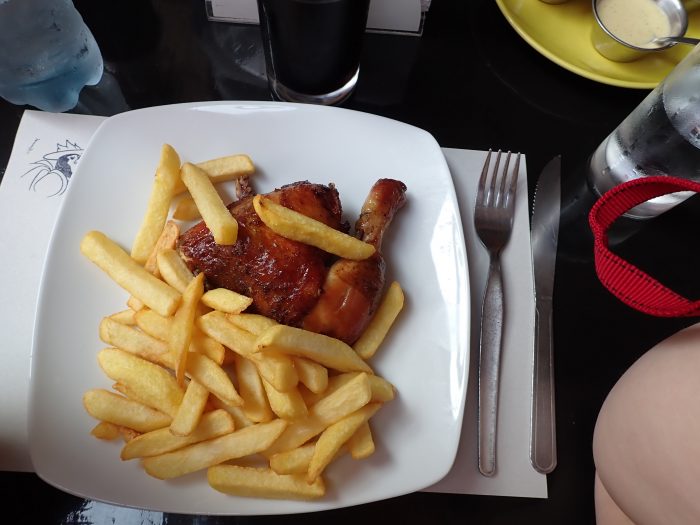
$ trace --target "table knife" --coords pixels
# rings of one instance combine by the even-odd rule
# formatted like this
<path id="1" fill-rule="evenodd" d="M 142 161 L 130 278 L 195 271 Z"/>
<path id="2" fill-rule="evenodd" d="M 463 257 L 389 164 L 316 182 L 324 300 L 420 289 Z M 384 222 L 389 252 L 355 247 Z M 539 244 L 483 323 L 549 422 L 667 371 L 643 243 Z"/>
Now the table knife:
<path id="1" fill-rule="evenodd" d="M 560 213 L 561 185 L 560 177 L 561 167 L 561 157 L 557 156 L 546 165 L 539 178 L 535 190 L 531 229 L 531 243 L 533 260 L 536 310 L 532 402 L 530 458 L 533 466 L 537 471 L 546 474 L 553 471 L 557 463 L 556 444 L 555 402 L 553 356 L 552 317 L 552 302 Z"/>

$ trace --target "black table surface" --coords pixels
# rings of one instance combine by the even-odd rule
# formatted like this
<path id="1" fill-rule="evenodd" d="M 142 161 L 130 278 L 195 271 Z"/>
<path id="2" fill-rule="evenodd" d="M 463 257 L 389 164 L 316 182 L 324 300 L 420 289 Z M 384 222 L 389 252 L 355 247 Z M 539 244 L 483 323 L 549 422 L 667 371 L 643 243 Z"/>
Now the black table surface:
<path id="1" fill-rule="evenodd" d="M 506 524 L 594 524 L 592 437 L 596 418 L 605 397 L 624 371 L 650 347 L 695 320 L 652 318 L 628 308 L 606 291 L 596 278 L 586 217 L 591 201 L 585 190 L 585 166 L 590 153 L 646 95 L 649 91 L 612 87 L 575 75 L 543 57 L 515 33 L 492 0 L 433 0 L 422 37 L 366 34 L 359 85 L 345 107 L 391 118 L 428 130 L 443 147 L 471 149 L 502 148 L 526 153 L 530 197 L 540 170 L 553 156 L 562 154 L 564 194 L 554 300 L 554 336 L 559 464 L 548 478 L 549 499 L 538 499 L 416 493 L 361 506 L 305 515 L 273 517 L 197 517 L 156 513 L 116 507 L 67 495 L 28 473 L 0 473 L 1 515 L 6 523 L 269 523 L 343 523 L 387 520 L 391 522 Z M 204 0 L 128 0 L 106 3 L 75 1 L 97 39 L 105 60 L 105 74 L 99 85 L 84 89 L 75 112 L 107 116 L 148 106 L 203 100 L 269 100 L 257 27 L 207 21 Z M 663 216 L 647 223 L 614 248 L 676 290 L 692 298 L 700 291 L 691 277 L 699 259 L 691 227 L 700 212 L 694 198 Z M 4 173 L 23 108 L 0 100 L 0 170 Z M 2 254 L 5 272 L 12 263 Z"/>

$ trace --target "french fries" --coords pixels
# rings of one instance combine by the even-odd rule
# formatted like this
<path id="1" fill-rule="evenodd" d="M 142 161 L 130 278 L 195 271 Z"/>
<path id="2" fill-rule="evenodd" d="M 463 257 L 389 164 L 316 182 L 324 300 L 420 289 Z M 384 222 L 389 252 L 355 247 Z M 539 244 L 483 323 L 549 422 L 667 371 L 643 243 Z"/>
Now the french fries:
<path id="1" fill-rule="evenodd" d="M 313 499 L 322 497 L 325 493 L 325 487 L 322 478 L 318 478 L 311 484 L 307 483 L 302 475 L 296 475 L 278 474 L 270 469 L 237 466 L 233 465 L 217 465 L 209 468 L 207 474 L 209 484 L 218 491 L 233 495 L 266 498 L 303 499 Z"/>
<path id="2" fill-rule="evenodd" d="M 359 356 L 366 360 L 372 358 L 386 336 L 395 320 L 403 307 L 404 301 L 404 295 L 398 282 L 394 281 L 389 287 L 379 306 L 365 330 L 358 340 L 354 343 L 353 348 Z"/>
<path id="3" fill-rule="evenodd" d="M 208 441 L 197 443 L 175 451 L 155 456 L 145 458 L 143 464 L 147 473 L 154 477 L 161 479 L 171 479 L 234 459 L 240 458 L 264 451 L 277 439 L 287 426 L 287 422 L 280 419 L 256 424 Z"/>
<path id="4" fill-rule="evenodd" d="M 270 468 L 275 472 L 279 474 L 307 474 L 309 465 L 314 454 L 315 443 L 310 443 L 288 451 L 276 453 L 269 458 Z"/>
<path id="5" fill-rule="evenodd" d="M 278 204 L 260 195 L 256 195 L 253 201 L 255 210 L 263 222 L 276 233 L 286 238 L 314 246 L 345 259 L 360 260 L 368 258 L 376 251 L 374 246 L 335 229 L 321 222 Z"/>
<path id="6" fill-rule="evenodd" d="M 196 278 L 192 279 L 183 292 L 181 308 L 174 314 L 169 340 L 170 352 L 173 354 L 176 361 L 176 379 L 181 386 L 184 385 L 185 373 L 187 367 L 187 363 L 197 305 L 204 292 L 204 274 L 199 274 Z"/>
<path id="7" fill-rule="evenodd" d="M 120 435 L 120 430 L 118 425 L 105 421 L 101 421 L 91 430 L 91 434 L 98 439 L 107 440 L 107 441 L 117 439 Z"/>
<path id="8" fill-rule="evenodd" d="M 104 271 L 119 285 L 152 309 L 164 316 L 172 315 L 177 308 L 181 298 L 180 293 L 148 272 L 133 259 L 120 247 L 105 235 L 97 231 L 90 231 L 83 237 L 80 247 L 83 254 Z"/>
<path id="9" fill-rule="evenodd" d="M 156 260 L 158 269 L 164 281 L 178 291 L 182 293 L 190 282 L 194 277 L 192 273 L 174 249 L 163 249 L 158 252 Z"/>
<path id="10" fill-rule="evenodd" d="M 323 366 L 311 360 L 299 357 L 293 358 L 295 370 L 297 370 L 300 382 L 302 383 L 311 391 L 319 394 L 325 391 L 328 385 L 328 370 Z"/>
<path id="11" fill-rule="evenodd" d="M 233 418 L 223 408 L 204 414 L 197 425 L 188 435 L 179 436 L 172 433 L 168 427 L 144 433 L 129 442 L 122 448 L 120 458 L 126 460 L 145 457 L 156 456 L 179 449 L 192 444 L 212 439 L 233 432 L 235 427 Z"/>
<path id="12" fill-rule="evenodd" d="M 203 355 L 193 352 L 188 356 L 187 372 L 195 379 L 204 385 L 208 391 L 214 395 L 226 404 L 233 406 L 243 406 L 243 400 L 238 393 L 226 372 L 214 361 Z"/>
<path id="13" fill-rule="evenodd" d="M 240 313 L 253 303 L 252 299 L 245 296 L 224 288 L 217 288 L 206 292 L 202 298 L 202 302 L 207 306 L 218 311 L 229 313 Z"/>
<path id="14" fill-rule="evenodd" d="M 269 403 L 263 382 L 254 363 L 248 359 L 238 355 L 235 355 L 234 359 L 236 375 L 238 382 L 240 394 L 244 401 L 243 406 L 243 410 L 245 414 L 251 421 L 258 422 L 264 422 L 273 419 L 274 415 Z"/>
<path id="15" fill-rule="evenodd" d="M 86 391 L 83 397 L 83 403 L 86 410 L 91 416 L 99 420 L 145 432 L 168 426 L 171 421 L 171 417 L 164 413 L 142 404 L 106 390 L 100 389 Z"/>
<path id="16" fill-rule="evenodd" d="M 223 245 L 232 245 L 237 241 L 238 223 L 226 207 L 207 175 L 204 171 L 190 163 L 186 163 L 182 166 L 181 175 L 182 179 L 196 203 L 201 215 L 212 234 L 216 243 Z"/>
<path id="17" fill-rule="evenodd" d="M 196 163 L 197 167 L 205 172 L 213 184 L 229 181 L 238 178 L 251 175 L 256 171 L 253 163 L 249 156 L 244 154 L 236 154 L 217 158 L 202 162 Z M 178 194 L 187 190 L 185 184 L 181 181 L 176 184 L 175 193 Z"/>
<path id="18" fill-rule="evenodd" d="M 116 347 L 154 362 L 160 362 L 163 356 L 168 353 L 168 346 L 164 342 L 153 337 L 128 325 L 122 324 L 113 320 L 110 316 L 102 320 L 99 326 L 99 336 L 102 341 L 111 346 Z"/>
<path id="19" fill-rule="evenodd" d="M 167 216 L 175 195 L 190 190 L 178 203 L 193 202 L 219 245 L 236 243 L 238 225 L 212 185 L 254 173 L 252 161 L 245 155 L 224 157 L 195 165 L 185 162 L 181 168 L 178 152 L 164 144 L 147 210 L 130 254 L 101 232 L 88 232 L 81 241 L 80 251 L 129 293 L 128 309 L 105 316 L 99 324 L 99 338 L 108 346 L 97 353 L 98 365 L 112 382 L 112 391 L 96 387 L 83 393 L 84 410 L 98 421 L 89 432 L 99 440 L 123 439 L 121 460 L 139 459 L 146 473 L 158 479 L 170 479 L 206 469 L 210 487 L 226 494 L 266 498 L 315 499 L 325 495 L 324 473 L 338 456 L 347 452 L 355 459 L 368 458 L 376 449 L 369 420 L 384 403 L 396 397 L 393 385 L 375 373 L 367 362 L 376 352 L 403 306 L 403 294 L 397 282 L 390 286 L 368 329 L 353 347 L 331 337 L 280 324 L 262 315 L 244 312 L 253 304 L 252 299 L 223 288 L 205 290 L 205 274 L 193 275 L 176 250 L 181 228 Z M 349 259 L 363 259 L 374 254 L 374 247 L 257 195 L 254 206 L 263 221 L 277 233 Z M 256 468 L 262 459 L 267 461 L 265 468 Z"/>
<path id="20" fill-rule="evenodd" d="M 160 236 L 167 219 L 171 201 L 175 193 L 175 187 L 179 179 L 180 169 L 180 159 L 176 151 L 170 145 L 166 144 L 162 146 L 160 161 L 156 173 L 145 217 L 132 246 L 131 257 L 139 263 L 144 264 L 152 252 Z"/>
<path id="21" fill-rule="evenodd" d="M 352 348 L 342 341 L 320 334 L 284 325 L 275 325 L 263 332 L 256 340 L 256 347 L 259 351 L 268 352 L 277 352 L 307 358 L 327 367 L 340 371 L 360 371 L 372 373 L 372 369 L 357 354 Z"/>
<path id="22" fill-rule="evenodd" d="M 177 203 L 173 212 L 173 218 L 182 221 L 193 221 L 201 218 L 201 215 L 193 198 L 189 196 L 183 196 Z"/>
<path id="23" fill-rule="evenodd" d="M 272 411 L 279 417 L 286 420 L 294 420 L 299 419 L 307 415 L 307 408 L 298 390 L 293 388 L 283 392 L 278 390 L 266 380 L 263 377 L 262 382 Z"/>
<path id="24" fill-rule="evenodd" d="M 305 418 L 292 422 L 279 438 L 265 453 L 270 456 L 276 453 L 290 450 L 303 444 L 320 433 L 330 425 L 338 421 L 367 404 L 371 398 L 371 390 L 367 374 L 361 373 L 333 392 L 319 401 L 308 410 L 308 414 Z"/>
<path id="25" fill-rule="evenodd" d="M 165 368 L 122 350 L 108 348 L 99 352 L 98 357 L 99 364 L 107 376 L 123 385 L 128 390 L 133 390 L 140 401 L 155 409 L 174 417 L 184 396 L 184 392 L 175 379 Z"/>
<path id="26" fill-rule="evenodd" d="M 170 432 L 176 436 L 187 436 L 192 433 L 199 423 L 209 396 L 209 392 L 205 387 L 195 380 L 191 380 L 188 385 L 181 403 L 170 426 Z"/>
<path id="27" fill-rule="evenodd" d="M 368 457 L 374 453 L 375 449 L 375 444 L 373 438 L 369 421 L 365 421 L 357 430 L 348 441 L 348 448 L 352 458 L 355 459 L 363 459 Z"/>

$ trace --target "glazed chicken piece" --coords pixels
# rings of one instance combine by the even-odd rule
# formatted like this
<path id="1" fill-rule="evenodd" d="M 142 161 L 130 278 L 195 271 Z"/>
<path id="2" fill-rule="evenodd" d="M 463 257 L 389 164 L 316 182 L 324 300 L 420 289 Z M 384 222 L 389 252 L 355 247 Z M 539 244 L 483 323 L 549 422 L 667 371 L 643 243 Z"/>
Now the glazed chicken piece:
<path id="1" fill-rule="evenodd" d="M 374 185 L 363 207 L 355 229 L 362 239 L 378 248 L 373 256 L 363 261 L 342 260 L 317 248 L 279 236 L 262 223 L 252 205 L 252 195 L 246 195 L 227 207 L 239 222 L 238 241 L 232 246 L 217 245 L 203 221 L 181 235 L 179 246 L 181 255 L 194 273 L 205 272 L 208 288 L 224 287 L 251 297 L 254 304 L 247 310 L 268 316 L 283 324 L 297 326 L 336 337 L 350 344 L 358 338 L 377 307 L 384 285 L 385 264 L 380 252 L 383 233 L 397 211 L 405 202 L 405 185 L 398 181 L 382 179 Z M 322 222 L 346 233 L 350 227 L 342 221 L 342 210 L 338 193 L 333 185 L 327 186 L 298 181 L 265 195 L 271 200 Z"/>
<path id="2" fill-rule="evenodd" d="M 406 186 L 400 181 L 389 179 L 381 179 L 375 183 L 366 199 L 355 227 L 355 231 L 362 240 L 375 246 L 376 250 L 372 257 L 359 261 L 339 259 L 331 267 L 326 278 L 319 300 L 302 322 L 302 328 L 340 339 L 350 344 L 357 340 L 374 313 L 382 296 L 385 283 L 385 262 L 381 252 L 383 236 L 394 215 L 405 203 Z"/>

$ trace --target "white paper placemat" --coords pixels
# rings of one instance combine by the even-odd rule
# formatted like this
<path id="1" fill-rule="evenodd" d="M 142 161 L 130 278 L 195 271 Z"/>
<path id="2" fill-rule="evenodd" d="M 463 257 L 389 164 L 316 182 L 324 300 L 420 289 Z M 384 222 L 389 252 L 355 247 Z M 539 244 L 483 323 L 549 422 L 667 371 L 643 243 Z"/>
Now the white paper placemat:
<path id="1" fill-rule="evenodd" d="M 5 254 L 3 271 L 0 275 L 0 333 L 7 334 L 1 347 L 5 359 L 0 376 L 0 470 L 32 471 L 27 445 L 27 415 L 33 322 L 43 262 L 51 231 L 62 200 L 61 193 L 69 182 L 71 170 L 103 118 L 83 115 L 45 113 L 27 110 L 23 115 L 7 169 L 0 185 L 0 223 L 7 226 L 0 231 L 0 253 Z M 478 473 L 476 459 L 476 383 L 475 378 L 477 351 L 473 350 L 466 409 L 460 447 L 454 467 L 445 479 L 426 490 L 436 492 L 533 497 L 547 497 L 546 477 L 534 471 L 529 462 L 529 425 L 531 388 L 534 308 L 525 165 L 521 163 L 513 236 L 503 255 L 507 316 L 503 350 L 498 441 L 498 473 L 491 479 Z M 475 187 L 486 153 L 466 150 L 443 149 L 455 182 L 467 243 L 472 295 L 472 349 L 478 348 L 478 327 L 481 299 L 488 263 L 488 256 L 475 237 L 472 218 Z M 60 315 L 71 315 L 69 309 Z"/>

